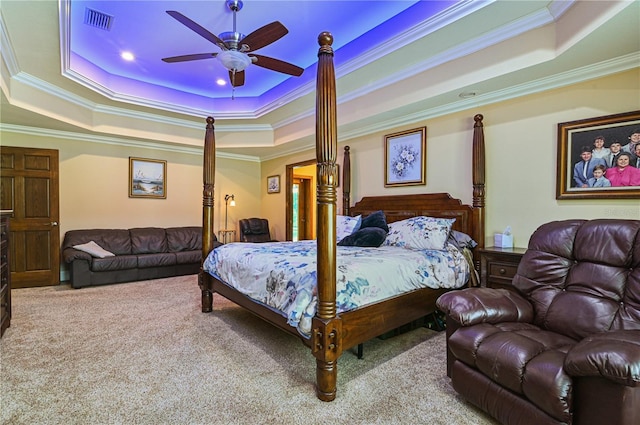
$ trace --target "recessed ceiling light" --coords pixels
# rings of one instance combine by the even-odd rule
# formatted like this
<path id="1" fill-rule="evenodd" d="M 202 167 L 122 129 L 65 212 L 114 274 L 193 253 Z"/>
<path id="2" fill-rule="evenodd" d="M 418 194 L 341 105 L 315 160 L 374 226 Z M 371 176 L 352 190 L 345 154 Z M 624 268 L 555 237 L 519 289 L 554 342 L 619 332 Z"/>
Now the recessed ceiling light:
<path id="1" fill-rule="evenodd" d="M 227 81 L 221 78 L 220 78 L 216 80 L 216 83 L 220 86 L 225 86 L 227 82 L 225 82 Z"/>
<path id="2" fill-rule="evenodd" d="M 464 99 L 473 97 L 477 95 L 477 93 L 475 92 L 471 92 L 472 91 L 468 92 L 463 92 L 459 94 L 459 97 Z"/>
<path id="3" fill-rule="evenodd" d="M 132 61 L 136 58 L 135 57 L 131 52 L 126 51 L 121 53 L 121 58 L 127 61 Z"/>

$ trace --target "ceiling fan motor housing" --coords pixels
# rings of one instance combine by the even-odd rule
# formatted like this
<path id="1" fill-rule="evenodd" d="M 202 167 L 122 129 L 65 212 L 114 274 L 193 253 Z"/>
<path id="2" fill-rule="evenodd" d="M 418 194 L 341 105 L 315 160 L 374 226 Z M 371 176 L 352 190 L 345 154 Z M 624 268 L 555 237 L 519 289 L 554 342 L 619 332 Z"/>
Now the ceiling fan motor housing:
<path id="1" fill-rule="evenodd" d="M 239 45 L 240 41 L 246 36 L 244 34 L 237 32 L 224 32 L 219 34 L 219 38 L 225 43 L 227 49 L 234 50 L 241 50 Z"/>

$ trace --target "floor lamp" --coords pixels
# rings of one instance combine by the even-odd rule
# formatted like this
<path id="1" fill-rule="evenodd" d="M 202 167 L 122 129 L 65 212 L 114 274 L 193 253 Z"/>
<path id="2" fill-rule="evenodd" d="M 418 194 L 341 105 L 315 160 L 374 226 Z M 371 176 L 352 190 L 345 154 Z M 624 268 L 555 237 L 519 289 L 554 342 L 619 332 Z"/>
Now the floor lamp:
<path id="1" fill-rule="evenodd" d="M 235 202 L 234 194 L 228 195 L 230 194 L 226 194 L 224 199 L 225 201 L 225 226 L 223 232 L 223 236 L 224 243 L 228 243 L 227 238 L 228 233 L 232 233 L 233 231 L 228 230 L 228 207 L 230 206 L 235 207 L 236 203 Z"/>

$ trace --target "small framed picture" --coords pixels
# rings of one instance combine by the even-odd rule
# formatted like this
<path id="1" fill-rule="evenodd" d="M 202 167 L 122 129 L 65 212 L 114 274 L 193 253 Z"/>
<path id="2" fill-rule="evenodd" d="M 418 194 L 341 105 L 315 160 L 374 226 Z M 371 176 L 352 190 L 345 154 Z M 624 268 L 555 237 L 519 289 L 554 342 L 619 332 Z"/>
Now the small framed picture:
<path id="1" fill-rule="evenodd" d="M 280 175 L 274 175 L 272 176 L 268 176 L 267 179 L 267 193 L 279 193 L 280 191 Z"/>
<path id="2" fill-rule="evenodd" d="M 426 127 L 423 127 L 415 129 L 396 133 L 385 136 L 384 142 L 385 146 L 384 154 L 385 158 L 385 187 L 399 186 L 422 185 L 426 185 Z"/>
<path id="3" fill-rule="evenodd" d="M 159 160 L 129 157 L 129 198 L 155 198 L 166 199 L 167 195 L 166 188 L 166 173 L 167 161 Z"/>
<path id="4" fill-rule="evenodd" d="M 627 199 L 640 197 L 640 110 L 626 113 L 585 119 L 558 124 L 558 154 L 556 199 Z"/>

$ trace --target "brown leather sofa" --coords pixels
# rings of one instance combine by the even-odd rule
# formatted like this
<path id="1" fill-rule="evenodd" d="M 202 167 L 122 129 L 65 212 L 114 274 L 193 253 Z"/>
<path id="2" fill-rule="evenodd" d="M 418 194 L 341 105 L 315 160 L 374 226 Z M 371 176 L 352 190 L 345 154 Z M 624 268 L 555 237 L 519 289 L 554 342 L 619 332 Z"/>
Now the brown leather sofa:
<path id="1" fill-rule="evenodd" d="M 534 232 L 513 281 L 516 292 L 504 289 L 474 288 L 448 292 L 438 299 L 437 305 L 447 315 L 447 371 L 455 390 L 466 399 L 504 424 L 536 424 L 607 425 L 640 424 L 640 220 L 567 220 L 544 224 Z"/>
<path id="2" fill-rule="evenodd" d="M 70 282 L 73 289 L 89 286 L 160 278 L 199 273 L 202 253 L 202 227 L 185 227 L 161 228 L 149 227 L 147 228 L 73 230 L 66 232 L 62 246 L 63 261 L 68 264 L 70 275 Z M 102 248 L 116 255 L 100 258 L 73 248 L 73 246 L 85 244 L 93 240 Z M 221 244 L 216 241 L 214 247 Z"/>
<path id="3" fill-rule="evenodd" d="M 253 242 L 257 243 L 270 242 L 274 242 L 276 241 L 271 239 L 268 220 L 261 218 L 248 218 L 239 220 L 240 234 L 240 242 Z"/>

